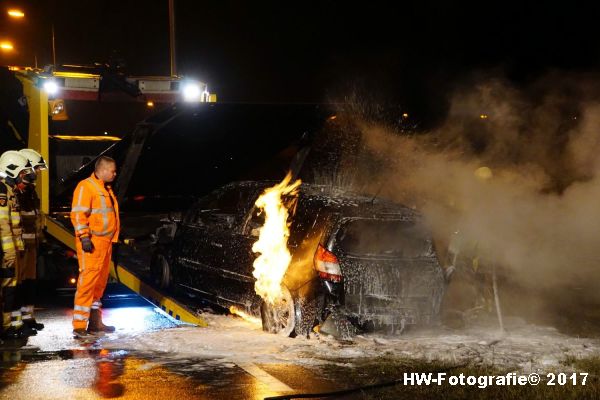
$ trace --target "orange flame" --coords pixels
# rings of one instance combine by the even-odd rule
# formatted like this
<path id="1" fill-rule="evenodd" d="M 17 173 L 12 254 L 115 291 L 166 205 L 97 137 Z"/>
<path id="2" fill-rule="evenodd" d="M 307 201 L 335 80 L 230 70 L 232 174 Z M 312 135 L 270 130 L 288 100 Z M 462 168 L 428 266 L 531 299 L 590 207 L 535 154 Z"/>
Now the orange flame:
<path id="1" fill-rule="evenodd" d="M 254 267 L 253 276 L 257 279 L 255 283 L 255 291 L 266 301 L 272 304 L 281 299 L 281 283 L 291 260 L 291 255 L 287 247 L 289 232 L 287 220 L 289 213 L 282 200 L 282 196 L 296 196 L 301 182 L 297 180 L 290 184 L 292 177 L 290 171 L 282 182 L 265 190 L 254 204 L 265 213 L 265 223 L 260 229 L 259 238 L 252 247 L 253 252 L 261 254 L 254 261 Z"/>
<path id="2" fill-rule="evenodd" d="M 262 325 L 262 322 L 260 318 L 258 318 L 251 316 L 235 307 L 236 306 L 230 306 L 229 310 L 232 315 L 235 315 L 252 324 L 257 325 Z"/>

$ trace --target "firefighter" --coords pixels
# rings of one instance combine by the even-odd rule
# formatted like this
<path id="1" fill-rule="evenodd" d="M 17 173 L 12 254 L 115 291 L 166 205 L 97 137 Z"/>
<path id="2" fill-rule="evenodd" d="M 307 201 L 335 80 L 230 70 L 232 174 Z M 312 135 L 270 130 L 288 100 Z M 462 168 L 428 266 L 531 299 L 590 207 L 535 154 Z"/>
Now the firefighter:
<path id="1" fill-rule="evenodd" d="M 475 246 L 472 252 L 473 258 L 471 262 L 471 269 L 475 283 L 476 292 L 475 303 L 475 307 L 480 308 L 489 313 L 493 310 L 493 306 L 492 273 L 494 268 L 490 260 L 482 260 L 481 255 L 480 257 L 479 243 L 475 243 Z M 483 184 L 487 184 L 493 177 L 492 170 L 488 167 L 484 166 L 476 169 L 474 172 L 476 179 Z"/>
<path id="2" fill-rule="evenodd" d="M 112 244 L 118 240 L 120 222 L 118 204 L 110 184 L 116 178 L 116 163 L 112 158 L 101 156 L 95 163 L 95 169 L 90 177 L 79 182 L 75 190 L 72 204 L 71 217 L 75 232 L 77 252 L 79 267 L 79 276 L 74 304 L 73 322 L 73 332 L 76 338 L 87 338 L 102 332 L 114 332 L 115 327 L 104 325 L 101 314 L 101 299 L 106 286 L 109 273 L 109 265 L 112 253 Z"/>
<path id="3" fill-rule="evenodd" d="M 42 238 L 42 225 L 40 209 L 40 202 L 35 189 L 35 183 L 33 182 L 23 187 L 17 187 L 16 194 L 19 204 L 21 212 L 21 219 L 23 231 L 22 235 L 25 248 L 23 255 L 19 260 L 19 269 L 17 287 L 17 291 L 21 306 L 22 322 L 37 331 L 44 329 L 44 325 L 36 321 L 33 314 L 34 310 L 36 287 L 36 277 L 38 249 Z M 18 152 L 29 160 L 37 176 L 41 171 L 47 169 L 47 165 L 43 157 L 37 151 L 30 149 L 23 149 Z"/>
<path id="4" fill-rule="evenodd" d="M 37 334 L 28 327 L 23 325 L 20 308 L 16 296 L 16 288 L 18 272 L 18 252 L 24 252 L 24 246 L 21 235 L 21 222 L 18 201 L 14 193 L 16 186 L 28 184 L 35 175 L 30 163 L 27 159 L 15 151 L 6 151 L 0 158 L 0 172 L 3 176 L 0 180 L 0 238 L 2 246 L 1 283 L 3 326 L 2 338 L 7 339 L 18 339 Z"/>
<path id="5" fill-rule="evenodd" d="M 493 263 L 488 260 L 482 260 L 480 245 L 477 240 L 466 240 L 459 229 L 452 236 L 448 249 L 446 275 L 452 275 L 456 272 L 460 277 L 460 284 L 464 285 L 461 289 L 461 298 L 455 300 L 459 309 L 465 309 L 466 313 L 477 315 L 482 312 L 489 315 L 493 311 L 495 306 L 501 329 L 503 329 L 502 317 L 495 283 L 495 269 Z M 485 184 L 493 178 L 493 174 L 490 168 L 484 166 L 476 169 L 473 174 L 480 183 Z"/>

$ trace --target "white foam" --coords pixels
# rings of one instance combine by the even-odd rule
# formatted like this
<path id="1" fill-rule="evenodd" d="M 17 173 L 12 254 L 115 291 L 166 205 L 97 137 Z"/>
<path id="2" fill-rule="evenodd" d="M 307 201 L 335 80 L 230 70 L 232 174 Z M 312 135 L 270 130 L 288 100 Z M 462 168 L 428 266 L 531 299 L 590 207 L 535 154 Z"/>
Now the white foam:
<path id="1" fill-rule="evenodd" d="M 182 327 L 146 333 L 124 333 L 106 339 L 104 343 L 105 348 L 135 350 L 147 352 L 160 352 L 176 358 L 193 357 L 218 360 L 223 363 L 274 363 L 315 364 L 358 362 L 362 359 L 382 356 L 426 360 L 438 360 L 453 363 L 473 363 L 532 370 L 554 366 L 567 357 L 581 357 L 600 354 L 600 341 L 593 339 L 583 339 L 566 336 L 551 328 L 522 324 L 502 336 L 494 329 L 474 329 L 460 332 L 444 330 L 436 332 L 418 332 L 402 336 L 360 335 L 353 344 L 340 343 L 330 337 L 290 338 L 266 333 L 256 326 L 234 317 L 202 314 L 210 323 L 207 328 Z"/>

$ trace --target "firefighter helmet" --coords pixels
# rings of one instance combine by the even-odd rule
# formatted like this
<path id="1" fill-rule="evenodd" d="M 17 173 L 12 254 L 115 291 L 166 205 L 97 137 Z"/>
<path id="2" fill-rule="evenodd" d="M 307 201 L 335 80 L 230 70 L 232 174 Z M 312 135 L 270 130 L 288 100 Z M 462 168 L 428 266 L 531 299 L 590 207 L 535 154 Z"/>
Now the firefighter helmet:
<path id="1" fill-rule="evenodd" d="M 25 171 L 27 174 L 34 173 L 32 166 L 28 159 L 21 154 L 17 151 L 5 151 L 0 157 L 0 172 L 4 175 L 9 178 L 16 179 L 22 171 Z"/>
<path id="2" fill-rule="evenodd" d="M 29 160 L 31 164 L 34 169 L 38 167 L 43 170 L 48 169 L 47 163 L 46 162 L 40 153 L 32 149 L 25 149 L 19 150 L 19 153 Z"/>

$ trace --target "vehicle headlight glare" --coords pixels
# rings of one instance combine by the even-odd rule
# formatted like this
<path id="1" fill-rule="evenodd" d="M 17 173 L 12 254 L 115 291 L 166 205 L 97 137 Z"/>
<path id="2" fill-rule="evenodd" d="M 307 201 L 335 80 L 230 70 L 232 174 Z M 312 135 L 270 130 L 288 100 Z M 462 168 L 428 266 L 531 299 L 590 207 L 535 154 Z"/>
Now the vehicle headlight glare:
<path id="1" fill-rule="evenodd" d="M 45 90 L 48 95 L 54 95 L 58 93 L 59 87 L 55 80 L 47 80 L 43 85 L 43 89 Z"/>
<path id="2" fill-rule="evenodd" d="M 199 101 L 201 97 L 201 91 L 199 85 L 195 83 L 186 83 L 183 87 L 182 92 L 184 100 L 189 102 L 194 101 Z"/>

